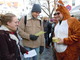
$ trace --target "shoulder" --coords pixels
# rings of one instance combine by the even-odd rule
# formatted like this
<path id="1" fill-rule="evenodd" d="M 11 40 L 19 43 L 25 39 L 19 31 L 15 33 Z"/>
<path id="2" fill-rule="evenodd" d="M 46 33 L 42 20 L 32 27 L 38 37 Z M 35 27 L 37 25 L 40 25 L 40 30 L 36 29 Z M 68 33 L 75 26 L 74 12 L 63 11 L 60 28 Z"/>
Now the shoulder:
<path id="1" fill-rule="evenodd" d="M 0 30 L 0 35 L 4 34 L 4 31 L 2 30 Z"/>
<path id="2" fill-rule="evenodd" d="M 70 22 L 78 21 L 78 19 L 74 17 L 71 17 L 67 20 Z"/>
<path id="3" fill-rule="evenodd" d="M 0 36 L 3 36 L 9 34 L 7 31 L 1 30 L 0 31 Z"/>
<path id="4" fill-rule="evenodd" d="M 68 22 L 69 26 L 74 27 L 78 27 L 79 26 L 80 28 L 80 23 L 77 18 L 73 17 L 72 17 L 68 19 Z"/>
<path id="5" fill-rule="evenodd" d="M 73 23 L 76 24 L 74 23 L 79 23 L 78 19 L 74 17 L 70 17 L 68 20 L 69 25 L 70 24 Z"/>
<path id="6" fill-rule="evenodd" d="M 4 31 L 2 30 L 0 30 L 0 42 L 4 41 L 5 41 L 6 35 Z M 1 44 L 2 43 L 0 43 L 0 44 Z"/>

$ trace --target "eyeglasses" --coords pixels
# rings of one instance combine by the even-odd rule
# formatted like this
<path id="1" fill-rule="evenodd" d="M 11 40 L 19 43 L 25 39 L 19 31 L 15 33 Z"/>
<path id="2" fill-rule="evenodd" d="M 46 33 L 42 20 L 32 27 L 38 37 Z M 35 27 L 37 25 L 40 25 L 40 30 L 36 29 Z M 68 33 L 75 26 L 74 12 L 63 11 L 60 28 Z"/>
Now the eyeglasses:
<path id="1" fill-rule="evenodd" d="M 56 13 L 53 14 L 55 15 L 59 15 L 61 13 L 58 12 Z"/>

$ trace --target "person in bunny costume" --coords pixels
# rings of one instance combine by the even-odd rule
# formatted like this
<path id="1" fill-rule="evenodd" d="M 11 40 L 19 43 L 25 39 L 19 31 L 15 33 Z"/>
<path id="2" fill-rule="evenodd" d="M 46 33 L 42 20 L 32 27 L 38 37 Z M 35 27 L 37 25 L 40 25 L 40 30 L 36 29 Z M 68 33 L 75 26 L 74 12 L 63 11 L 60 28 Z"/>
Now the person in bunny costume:
<path id="1" fill-rule="evenodd" d="M 59 0 L 58 3 L 58 9 L 57 7 L 56 11 L 54 15 L 56 15 L 56 17 L 58 20 L 58 22 L 55 27 L 54 32 L 55 37 L 56 37 L 60 40 L 58 42 L 54 42 L 54 47 L 56 51 L 57 60 L 78 60 L 79 58 L 79 56 L 80 52 L 79 54 L 80 49 L 79 51 L 80 47 L 80 23 L 75 17 L 71 17 L 69 12 L 67 8 L 66 8 L 61 0 Z"/>

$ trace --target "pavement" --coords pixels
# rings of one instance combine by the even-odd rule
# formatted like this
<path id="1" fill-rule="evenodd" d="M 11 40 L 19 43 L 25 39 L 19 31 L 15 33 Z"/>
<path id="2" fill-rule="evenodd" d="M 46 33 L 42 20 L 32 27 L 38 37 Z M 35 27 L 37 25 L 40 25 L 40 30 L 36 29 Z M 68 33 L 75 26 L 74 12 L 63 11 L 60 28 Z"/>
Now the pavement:
<path id="1" fill-rule="evenodd" d="M 41 55 L 40 60 L 54 60 L 53 57 L 53 52 L 52 47 L 48 48 L 45 48 L 42 54 Z"/>
<path id="2" fill-rule="evenodd" d="M 54 56 L 53 52 L 52 47 L 48 48 L 44 48 L 44 50 L 42 54 L 40 54 L 40 56 L 39 60 L 56 60 L 52 58 L 54 57 Z M 22 60 L 25 60 L 23 58 L 23 54 L 22 56 Z"/>
<path id="3" fill-rule="evenodd" d="M 44 48 L 44 50 L 42 54 L 40 56 L 39 60 L 56 60 L 52 57 L 54 57 L 52 46 L 49 48 Z M 23 60 L 23 56 L 22 55 L 22 60 Z M 22 44 L 22 43 L 21 42 L 21 44 Z"/>

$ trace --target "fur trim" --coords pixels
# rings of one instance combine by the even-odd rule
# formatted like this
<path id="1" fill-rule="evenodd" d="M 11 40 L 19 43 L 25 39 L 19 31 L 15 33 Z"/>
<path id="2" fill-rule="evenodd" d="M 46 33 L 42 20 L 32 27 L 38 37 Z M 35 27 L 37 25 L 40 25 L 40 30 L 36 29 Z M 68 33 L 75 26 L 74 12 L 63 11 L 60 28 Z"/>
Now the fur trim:
<path id="1" fill-rule="evenodd" d="M 3 24 L 0 28 L 0 30 L 11 31 L 5 26 Z"/>
<path id="2" fill-rule="evenodd" d="M 9 34 L 10 38 L 16 41 L 16 44 L 20 43 L 19 42 L 18 38 L 13 34 Z M 9 31 L 10 31 L 6 26 L 2 25 L 0 28 L 0 30 Z"/>
<path id="3" fill-rule="evenodd" d="M 19 42 L 18 38 L 13 34 L 9 34 L 10 38 L 16 41 L 16 44 L 20 43 Z"/>

